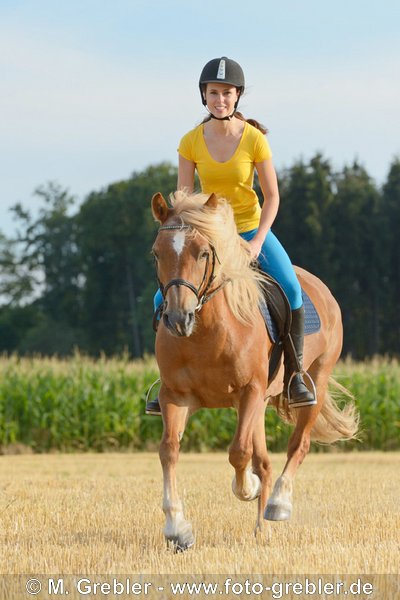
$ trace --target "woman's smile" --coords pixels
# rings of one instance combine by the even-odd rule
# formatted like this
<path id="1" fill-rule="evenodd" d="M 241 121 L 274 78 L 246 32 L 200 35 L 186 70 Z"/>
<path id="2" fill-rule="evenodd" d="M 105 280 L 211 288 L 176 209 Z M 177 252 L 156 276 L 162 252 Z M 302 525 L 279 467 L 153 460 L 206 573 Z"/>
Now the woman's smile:
<path id="1" fill-rule="evenodd" d="M 238 98 L 238 92 L 235 86 L 226 86 L 226 84 L 213 83 L 207 85 L 206 94 L 206 104 L 211 113 L 217 113 L 219 117 L 224 113 L 231 114 L 235 111 L 235 104 Z"/>

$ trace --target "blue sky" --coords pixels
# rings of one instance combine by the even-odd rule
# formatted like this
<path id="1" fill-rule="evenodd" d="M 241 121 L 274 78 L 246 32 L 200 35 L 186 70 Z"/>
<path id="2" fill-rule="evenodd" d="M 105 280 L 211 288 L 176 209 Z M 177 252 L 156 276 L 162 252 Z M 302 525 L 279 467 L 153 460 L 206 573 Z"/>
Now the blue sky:
<path id="1" fill-rule="evenodd" d="M 181 136 L 204 117 L 196 82 L 204 63 L 224 54 L 242 63 L 248 88 L 240 106 L 245 115 L 254 117 L 267 125 L 276 167 L 282 169 L 302 157 L 306 160 L 320 150 L 338 170 L 357 157 L 377 183 L 384 182 L 391 160 L 400 153 L 400 2 L 392 0 L 281 1 L 257 0 L 247 3 L 235 1 L 127 0 L 71 0 L 62 3 L 51 0 L 0 0 L 0 72 L 2 87 L 0 102 L 0 230 L 9 235 L 14 228 L 8 208 L 18 201 L 34 210 L 38 207 L 32 193 L 36 186 L 55 180 L 82 201 L 87 195 L 148 166 L 166 160 L 177 163 L 176 148 Z"/>

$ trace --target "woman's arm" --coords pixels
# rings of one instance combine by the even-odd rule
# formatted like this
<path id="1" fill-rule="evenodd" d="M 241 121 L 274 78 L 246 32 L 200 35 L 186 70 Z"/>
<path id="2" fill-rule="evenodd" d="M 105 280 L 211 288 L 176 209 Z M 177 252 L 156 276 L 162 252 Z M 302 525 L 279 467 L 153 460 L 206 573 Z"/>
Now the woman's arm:
<path id="1" fill-rule="evenodd" d="M 177 187 L 178 190 L 184 190 L 192 194 L 194 187 L 195 163 L 191 161 L 186 159 L 181 155 L 179 154 L 178 178 Z"/>
<path id="2" fill-rule="evenodd" d="M 264 200 L 258 230 L 253 239 L 249 242 L 251 249 L 253 259 L 257 258 L 261 250 L 262 245 L 268 232 L 272 225 L 276 217 L 278 211 L 280 199 L 277 178 L 274 166 L 272 160 L 270 159 L 255 164 Z"/>

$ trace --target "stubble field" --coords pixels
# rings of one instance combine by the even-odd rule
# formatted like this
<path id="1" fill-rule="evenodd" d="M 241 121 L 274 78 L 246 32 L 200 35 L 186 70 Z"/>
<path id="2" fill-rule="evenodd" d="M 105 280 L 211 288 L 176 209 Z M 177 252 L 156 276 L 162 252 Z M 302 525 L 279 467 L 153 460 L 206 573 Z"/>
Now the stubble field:
<path id="1" fill-rule="evenodd" d="M 178 472 L 179 489 L 185 505 L 186 517 L 192 521 L 196 537 L 196 546 L 185 553 L 175 554 L 166 548 L 162 533 L 164 518 L 162 511 L 162 476 L 157 453 L 18 455 L 0 457 L 0 487 L 1 539 L 0 572 L 4 574 L 38 573 L 47 574 L 76 573 L 211 574 L 272 573 L 276 574 L 309 573 L 399 574 L 400 560 L 399 532 L 400 528 L 400 453 L 358 453 L 309 454 L 300 469 L 295 484 L 293 517 L 290 522 L 265 523 L 265 532 L 256 539 L 253 535 L 256 503 L 242 503 L 233 496 L 230 488 L 233 472 L 225 454 L 181 454 Z M 273 455 L 274 480 L 284 465 L 285 455 Z"/>

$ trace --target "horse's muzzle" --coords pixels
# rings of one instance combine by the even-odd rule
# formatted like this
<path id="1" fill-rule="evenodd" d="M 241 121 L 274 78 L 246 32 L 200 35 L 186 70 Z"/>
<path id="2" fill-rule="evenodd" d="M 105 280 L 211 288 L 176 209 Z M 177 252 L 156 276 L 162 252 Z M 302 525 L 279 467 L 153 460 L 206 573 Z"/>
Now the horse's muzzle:
<path id="1" fill-rule="evenodd" d="M 164 324 L 167 328 L 171 334 L 181 337 L 189 337 L 192 333 L 194 328 L 195 320 L 195 316 L 194 312 L 188 311 L 171 311 L 173 310 L 164 312 L 163 316 L 163 320 Z"/>

